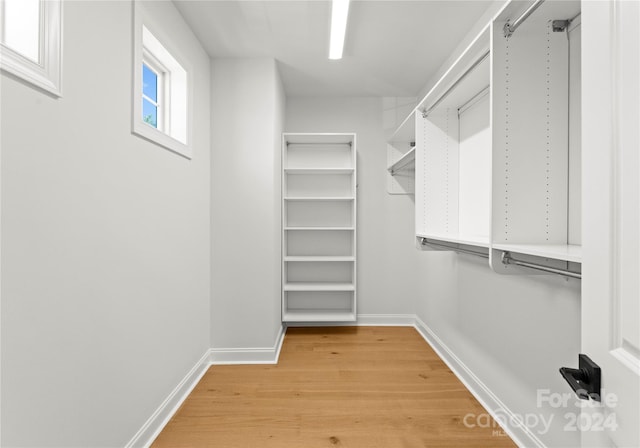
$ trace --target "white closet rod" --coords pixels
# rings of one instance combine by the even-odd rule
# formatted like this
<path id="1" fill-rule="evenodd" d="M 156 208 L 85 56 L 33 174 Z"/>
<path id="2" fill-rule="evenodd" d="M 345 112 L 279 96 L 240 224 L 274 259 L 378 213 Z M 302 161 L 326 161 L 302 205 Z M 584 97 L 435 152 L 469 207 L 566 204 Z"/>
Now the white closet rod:
<path id="1" fill-rule="evenodd" d="M 562 269 L 558 269 L 546 266 L 533 263 L 525 262 L 513 259 L 508 251 L 502 253 L 501 261 L 505 266 L 510 264 L 537 270 L 561 275 L 580 279 L 582 278 L 581 273 L 571 271 Z"/>
<path id="2" fill-rule="evenodd" d="M 512 21 L 507 21 L 503 28 L 504 34 L 506 38 L 510 37 L 523 22 L 546 0 L 536 0 L 526 11 L 516 19 Z"/>
<path id="3" fill-rule="evenodd" d="M 462 81 L 479 65 L 490 55 L 490 51 L 486 51 L 485 53 L 481 55 L 479 59 L 478 59 L 458 78 L 428 109 L 424 109 L 422 112 L 423 117 L 426 118 Z"/>

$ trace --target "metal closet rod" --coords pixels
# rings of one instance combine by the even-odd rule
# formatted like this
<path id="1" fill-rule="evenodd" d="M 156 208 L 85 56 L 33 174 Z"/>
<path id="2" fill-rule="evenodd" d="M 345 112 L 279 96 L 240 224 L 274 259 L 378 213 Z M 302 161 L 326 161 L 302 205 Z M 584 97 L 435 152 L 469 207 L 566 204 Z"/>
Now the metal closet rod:
<path id="1" fill-rule="evenodd" d="M 527 10 L 516 19 L 512 21 L 507 21 L 503 28 L 504 34 L 506 38 L 510 37 L 523 22 L 537 9 L 538 9 L 545 0 L 536 0 Z"/>
<path id="2" fill-rule="evenodd" d="M 440 96 L 436 102 L 427 109 L 425 108 L 422 112 L 423 117 L 425 118 L 447 97 L 469 74 L 489 56 L 490 52 L 491 51 L 487 51 L 478 58 L 450 87 Z"/>
<path id="3" fill-rule="evenodd" d="M 488 259 L 489 255 L 484 253 L 453 246 L 438 243 L 434 242 L 430 242 L 428 238 L 422 238 L 421 243 L 423 245 L 427 245 L 436 246 L 448 249 L 453 251 L 477 256 Z"/>
<path id="4" fill-rule="evenodd" d="M 467 110 L 472 107 L 483 98 L 490 92 L 490 85 L 488 85 L 458 108 L 458 114 L 459 116 Z"/>
<path id="5" fill-rule="evenodd" d="M 567 270 L 554 268 L 534 263 L 525 262 L 518 260 L 512 258 L 510 252 L 504 251 L 502 254 L 501 260 L 504 265 L 514 265 L 528 268 L 546 272 L 551 273 L 557 274 L 574 278 L 580 279 L 582 278 L 581 273 L 576 272 Z"/>
<path id="6" fill-rule="evenodd" d="M 510 252 L 503 250 L 501 260 L 504 265 L 514 265 L 524 267 L 541 271 L 570 277 L 580 279 L 582 278 L 581 273 L 562 269 L 554 268 L 542 265 L 522 261 L 512 258 Z M 426 238 L 422 237 L 421 244 L 424 245 L 436 246 L 456 252 L 477 256 L 488 259 L 489 255 L 484 253 L 471 250 L 430 241 Z"/>

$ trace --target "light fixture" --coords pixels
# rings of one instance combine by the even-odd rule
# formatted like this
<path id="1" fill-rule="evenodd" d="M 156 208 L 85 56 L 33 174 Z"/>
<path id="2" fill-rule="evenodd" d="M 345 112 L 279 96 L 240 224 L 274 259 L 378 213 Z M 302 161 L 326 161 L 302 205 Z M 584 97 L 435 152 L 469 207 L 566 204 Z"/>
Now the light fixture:
<path id="1" fill-rule="evenodd" d="M 332 7 L 331 32 L 330 42 L 329 59 L 341 59 L 343 54 L 343 50 L 345 38 L 348 13 L 350 0 L 332 0 Z"/>

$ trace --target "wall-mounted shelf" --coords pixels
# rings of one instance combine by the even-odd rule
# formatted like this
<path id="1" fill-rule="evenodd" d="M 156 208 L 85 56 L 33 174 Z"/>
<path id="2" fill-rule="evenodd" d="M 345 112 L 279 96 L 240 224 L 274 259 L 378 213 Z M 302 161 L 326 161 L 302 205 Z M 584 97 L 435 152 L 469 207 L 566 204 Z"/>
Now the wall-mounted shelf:
<path id="1" fill-rule="evenodd" d="M 356 134 L 285 134 L 283 136 L 283 167 L 282 186 L 283 226 L 282 269 L 282 318 L 285 323 L 353 322 L 356 318 L 356 165 Z"/>
<path id="2" fill-rule="evenodd" d="M 307 309 L 305 310 L 287 311 L 283 316 L 283 321 L 288 322 L 308 322 L 312 323 L 335 322 L 352 322 L 356 321 L 356 315 L 352 312 L 339 309 L 334 310 L 326 309 Z"/>
<path id="3" fill-rule="evenodd" d="M 401 170 L 405 169 L 415 163 L 415 145 L 411 149 L 402 156 L 387 168 L 387 169 L 392 176 Z"/>
<path id="4" fill-rule="evenodd" d="M 292 202 L 299 201 L 297 202 L 304 201 L 318 201 L 322 202 L 343 201 L 352 201 L 356 198 L 352 197 L 284 197 L 283 200 Z"/>
<path id="5" fill-rule="evenodd" d="M 533 244 L 494 244 L 493 249 L 517 253 L 546 258 L 577 263 L 582 263 L 582 247 L 578 245 L 563 245 Z"/>
<path id="6" fill-rule="evenodd" d="M 341 262 L 351 262 L 355 261 L 355 256 L 287 256 L 283 258 L 285 262 L 332 262 L 336 261 Z"/>
<path id="7" fill-rule="evenodd" d="M 315 291 L 320 292 L 343 291 L 355 291 L 355 285 L 351 283 L 318 283 L 300 282 L 298 283 L 288 283 L 284 284 L 284 291 Z"/>
<path id="8" fill-rule="evenodd" d="M 355 170 L 352 168 L 287 168 L 283 170 L 287 174 L 299 174 L 303 175 L 308 174 L 320 174 L 318 175 L 327 174 L 350 174 Z"/>

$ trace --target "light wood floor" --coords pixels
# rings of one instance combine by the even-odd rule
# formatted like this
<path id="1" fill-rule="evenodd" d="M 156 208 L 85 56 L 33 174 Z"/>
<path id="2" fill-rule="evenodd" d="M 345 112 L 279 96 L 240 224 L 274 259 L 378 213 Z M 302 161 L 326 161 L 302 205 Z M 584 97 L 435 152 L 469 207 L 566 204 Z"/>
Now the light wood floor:
<path id="1" fill-rule="evenodd" d="M 337 328 L 288 328 L 278 365 L 212 366 L 156 440 L 152 447 L 287 448 L 343 447 L 359 448 L 432 447 L 512 447 L 516 445 L 498 428 L 467 428 L 464 424 L 465 414 L 482 415 L 486 412 L 415 330 L 409 327 L 341 327 Z"/>

